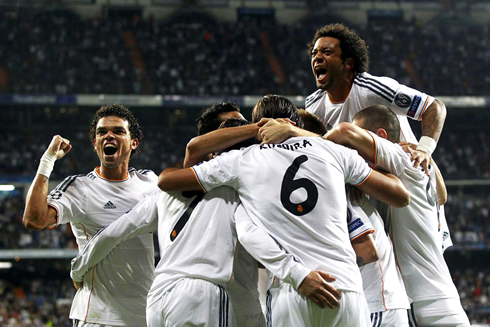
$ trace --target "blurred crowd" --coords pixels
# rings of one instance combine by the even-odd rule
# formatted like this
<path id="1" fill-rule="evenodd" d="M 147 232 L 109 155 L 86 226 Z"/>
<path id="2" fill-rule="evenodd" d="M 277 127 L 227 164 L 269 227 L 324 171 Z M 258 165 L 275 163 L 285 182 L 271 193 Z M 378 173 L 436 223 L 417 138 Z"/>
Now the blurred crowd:
<path id="1" fill-rule="evenodd" d="M 317 28 L 332 21 L 327 14 L 321 20 L 312 13 L 296 24 L 282 25 L 270 20 L 260 20 L 246 17 L 234 23 L 219 22 L 203 14 L 179 15 L 164 21 L 138 16 L 127 18 L 123 17 L 83 19 L 73 12 L 65 10 L 45 11 L 13 17 L 3 14 L 0 26 L 0 93 L 47 94 L 169 94 L 192 95 L 257 95 L 271 93 L 301 95 L 305 96 L 316 90 L 306 49 Z M 349 24 L 366 40 L 371 50 L 371 73 L 397 78 L 401 82 L 432 95 L 484 95 L 490 93 L 490 78 L 483 68 L 490 65 L 490 26 L 478 25 L 459 16 L 446 18 L 442 15 L 427 24 L 413 19 L 400 23 L 399 19 L 372 19 L 367 26 L 360 27 Z"/>
<path id="2" fill-rule="evenodd" d="M 261 95 L 269 93 L 308 95 L 316 89 L 305 46 L 319 26 L 318 19 L 308 17 L 294 25 L 280 25 L 273 22 L 243 19 L 236 23 L 222 23 L 203 15 L 179 16 L 165 22 L 137 16 L 130 18 L 83 19 L 71 11 L 46 11 L 35 14 L 15 17 L 0 14 L 0 93 L 33 94 L 170 94 L 193 95 Z M 490 26 L 475 25 L 460 18 L 457 24 L 445 24 L 442 18 L 423 25 L 415 20 L 403 22 L 373 21 L 363 28 L 353 26 L 369 44 L 371 59 L 370 73 L 393 77 L 400 82 L 433 95 L 490 95 L 490 76 L 484 68 L 490 66 Z M 30 277 L 14 279 L 0 274 L 0 326 L 69 326 L 68 314 L 74 292 L 68 272 L 64 271 L 55 278 L 47 278 L 38 273 L 40 263 L 29 262 L 20 275 Z M 482 125 L 460 128 L 455 118 L 445 129 L 434 156 L 446 180 L 490 180 L 490 149 L 486 139 L 487 131 Z M 450 186 L 445 210 L 455 249 L 490 249 L 490 233 L 489 212 L 490 192 L 488 186 L 468 187 Z M 54 230 L 38 232 L 26 230 L 21 223 L 25 200 L 24 188 L 10 193 L 0 192 L 0 249 L 75 249 L 76 245 L 69 225 L 62 225 Z M 185 125 L 169 122 L 166 128 L 150 123 L 163 118 L 152 116 L 143 120 L 139 116 L 145 135 L 140 156 L 132 160 L 130 167 L 151 169 L 158 173 L 166 167 L 180 165 L 183 160 L 185 145 L 195 134 L 194 120 L 190 118 Z M 11 126 L 0 130 L 0 178 L 29 182 L 37 171 L 38 161 L 54 133 L 51 129 L 39 134 Z M 451 270 L 463 303 L 473 323 L 489 323 L 490 267 L 466 269 L 462 267 Z M 85 126 L 76 126 L 69 137 L 75 150 L 55 166 L 51 179 L 60 181 L 67 176 L 89 172 L 99 163 L 89 144 Z M 321 24 L 331 23 L 326 18 Z"/>

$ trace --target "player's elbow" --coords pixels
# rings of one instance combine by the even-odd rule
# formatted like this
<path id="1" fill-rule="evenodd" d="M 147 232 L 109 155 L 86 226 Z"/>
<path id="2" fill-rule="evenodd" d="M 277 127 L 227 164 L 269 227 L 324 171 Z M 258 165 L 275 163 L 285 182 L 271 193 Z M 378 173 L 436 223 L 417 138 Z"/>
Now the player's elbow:
<path id="1" fill-rule="evenodd" d="M 392 204 L 392 206 L 399 208 L 404 207 L 410 204 L 410 194 L 407 189 L 403 186 L 400 186 L 397 191 L 396 194 L 397 195 Z"/>
<path id="2" fill-rule="evenodd" d="M 44 227 L 40 222 L 43 219 L 39 219 L 37 215 L 26 212 L 25 212 L 23 217 L 22 222 L 25 228 L 29 230 L 39 231 L 45 228 Z"/>
<path id="3" fill-rule="evenodd" d="M 172 172 L 175 168 L 167 168 L 160 173 L 158 180 L 158 187 L 163 191 L 168 192 L 175 191 L 174 182 L 172 176 Z"/>
<path id="4" fill-rule="evenodd" d="M 198 143 L 195 137 L 188 142 L 186 148 L 184 162 L 184 168 L 188 168 L 195 164 L 197 162 L 195 162 L 197 155 L 198 149 L 199 151 Z"/>

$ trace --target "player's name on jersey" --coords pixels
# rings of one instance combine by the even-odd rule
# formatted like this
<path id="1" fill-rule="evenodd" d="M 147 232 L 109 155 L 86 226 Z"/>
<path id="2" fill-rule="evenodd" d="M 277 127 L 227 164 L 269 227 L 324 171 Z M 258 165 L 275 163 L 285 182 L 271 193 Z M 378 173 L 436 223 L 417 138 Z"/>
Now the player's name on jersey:
<path id="1" fill-rule="evenodd" d="M 305 139 L 298 142 L 297 142 L 290 144 L 283 144 L 285 143 L 277 144 L 266 144 L 260 145 L 260 150 L 277 148 L 282 149 L 293 151 L 294 151 L 308 147 L 313 145 L 307 140 Z"/>

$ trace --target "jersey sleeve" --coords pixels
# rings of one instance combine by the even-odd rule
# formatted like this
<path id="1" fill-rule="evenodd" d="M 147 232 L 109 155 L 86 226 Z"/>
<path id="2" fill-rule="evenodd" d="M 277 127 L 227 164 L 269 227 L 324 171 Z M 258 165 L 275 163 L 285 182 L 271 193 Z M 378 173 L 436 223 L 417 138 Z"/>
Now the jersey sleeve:
<path id="1" fill-rule="evenodd" d="M 238 239 L 244 248 L 258 261 L 264 265 L 264 267 L 274 275 L 285 282 L 290 284 L 297 290 L 304 279 L 311 271 L 302 264 L 291 254 L 284 249 L 264 230 L 253 223 L 241 205 L 235 211 L 235 220 Z"/>
<path id="2" fill-rule="evenodd" d="M 222 154 L 211 160 L 192 167 L 197 179 L 204 191 L 207 192 L 217 187 L 224 185 L 237 189 L 239 166 L 242 150 L 234 150 Z"/>
<path id="3" fill-rule="evenodd" d="M 406 115 L 406 116 L 416 120 L 421 120 L 421 118 L 426 109 L 431 105 L 434 100 L 434 98 L 422 92 L 399 83 L 394 79 L 387 77 L 379 77 L 371 76 L 370 78 L 364 77 L 364 79 L 369 80 L 370 86 L 369 88 L 373 91 L 372 95 L 383 99 L 381 103 L 386 105 L 398 115 Z M 375 102 L 380 104 L 380 100 Z"/>
<path id="4" fill-rule="evenodd" d="M 340 157 L 343 162 L 341 164 L 344 170 L 344 176 L 346 184 L 359 185 L 363 184 L 367 180 L 371 174 L 372 170 L 362 157 L 355 150 L 349 149 L 343 146 L 339 145 L 334 145 L 337 146 Z"/>
<path id="5" fill-rule="evenodd" d="M 376 150 L 376 154 L 375 167 L 379 167 L 393 174 L 398 177 L 407 169 L 412 169 L 410 160 L 407 160 L 409 154 L 405 153 L 399 145 L 378 136 L 374 133 L 369 131 L 368 132 L 375 142 Z"/>
<path id="6" fill-rule="evenodd" d="M 51 229 L 60 224 L 65 224 L 71 222 L 78 222 L 81 217 L 85 216 L 86 212 L 87 194 L 85 186 L 82 180 L 82 175 L 70 176 L 68 177 L 47 195 L 47 205 L 55 209 L 57 213 L 57 222 L 55 226 L 50 226 Z"/>
<path id="7" fill-rule="evenodd" d="M 157 202 L 162 192 L 157 190 L 148 197 L 141 201 L 131 210 L 107 226 L 99 230 L 80 251 L 76 258 L 72 259 L 70 277 L 75 281 L 83 281 L 83 277 L 88 270 L 105 258 L 110 251 L 120 243 L 128 239 L 142 235 L 157 230 L 158 226 L 158 219 Z"/>
<path id="8" fill-rule="evenodd" d="M 373 233 L 374 229 L 370 220 L 368 216 L 364 212 L 360 206 L 355 202 L 350 201 L 349 193 L 347 195 L 347 220 L 349 235 L 350 240 L 352 241 L 361 236 L 367 234 Z"/>

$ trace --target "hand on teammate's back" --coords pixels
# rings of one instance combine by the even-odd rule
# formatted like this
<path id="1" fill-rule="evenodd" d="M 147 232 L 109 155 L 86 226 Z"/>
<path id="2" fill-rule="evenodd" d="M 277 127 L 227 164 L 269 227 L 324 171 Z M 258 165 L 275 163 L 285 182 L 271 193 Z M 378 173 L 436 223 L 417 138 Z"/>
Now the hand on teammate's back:
<path id="1" fill-rule="evenodd" d="M 311 271 L 305 278 L 301 284 L 298 290 L 300 293 L 311 300 L 321 308 L 329 307 L 329 308 L 333 309 L 339 305 L 339 300 L 341 296 L 340 292 L 336 288 L 328 283 L 337 280 L 329 274 L 322 271 Z"/>
<path id="2" fill-rule="evenodd" d="M 416 149 L 417 145 L 403 141 L 399 143 L 399 144 L 405 152 L 410 153 L 411 155 L 411 159 L 414 163 L 414 167 L 416 168 L 422 165 L 427 176 L 428 175 L 429 175 L 428 165 L 430 161 L 431 157 L 427 152 L 419 150 Z"/>

